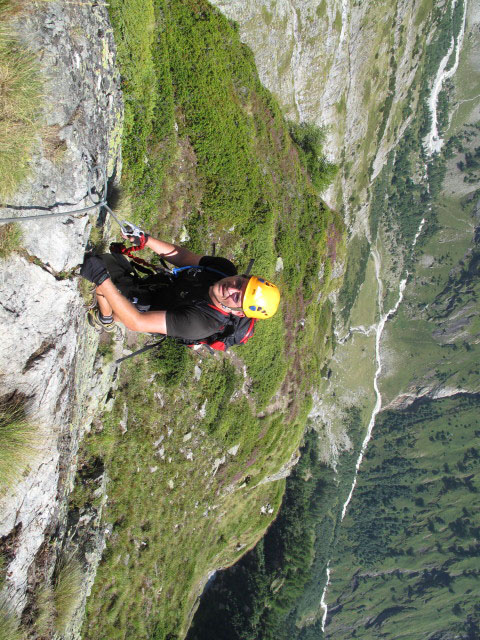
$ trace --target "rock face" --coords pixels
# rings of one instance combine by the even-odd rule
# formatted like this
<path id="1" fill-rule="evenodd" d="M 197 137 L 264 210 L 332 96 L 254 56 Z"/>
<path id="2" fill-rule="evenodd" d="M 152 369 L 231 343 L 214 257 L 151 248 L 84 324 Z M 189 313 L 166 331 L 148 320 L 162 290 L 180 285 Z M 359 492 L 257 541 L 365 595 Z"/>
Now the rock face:
<path id="1" fill-rule="evenodd" d="M 421 22 L 418 4 L 412 0 L 405 0 L 395 5 L 338 0 L 296 0 L 212 0 L 214 4 L 228 17 L 238 22 L 241 37 L 253 50 L 261 80 L 278 98 L 287 117 L 295 120 L 312 122 L 328 128 L 325 150 L 335 161 L 343 161 L 348 168 L 334 189 L 330 189 L 325 196 L 333 207 L 344 206 L 347 214 L 351 213 L 351 226 L 364 226 L 368 210 L 359 209 L 354 217 L 347 199 L 354 193 L 364 202 L 370 178 L 376 176 L 385 162 L 387 154 L 399 138 L 405 126 L 401 112 L 406 103 L 414 109 L 415 96 L 409 96 L 409 89 L 415 75 L 421 51 L 415 50 L 415 37 Z M 393 97 L 390 106 L 381 111 L 390 93 Z"/>
<path id="2" fill-rule="evenodd" d="M 0 496 L 0 538 L 4 541 L 14 534 L 14 552 L 7 567 L 5 594 L 11 606 L 19 612 L 25 606 L 29 576 L 46 534 L 58 528 L 65 511 L 65 498 L 73 480 L 78 443 L 112 384 L 114 366 L 101 369 L 95 358 L 99 337 L 86 325 L 83 301 L 71 271 L 82 262 L 91 224 L 87 214 L 20 223 L 23 234 L 21 252 L 0 261 L 0 322 L 4 338 L 0 341 L 0 373 L 2 396 L 16 392 L 27 398 L 27 410 L 31 421 L 38 425 L 38 452 L 19 484 Z M 31 176 L 0 213 L 0 218 L 70 210 L 87 206 L 88 165 L 101 165 L 112 179 L 120 172 L 119 141 L 122 127 L 123 107 L 118 74 L 114 66 L 115 50 L 106 8 L 104 4 L 45 2 L 30 6 L 28 12 L 17 17 L 12 26 L 27 47 L 36 54 L 45 80 L 44 124 L 32 162 Z M 93 185 L 99 192 L 103 186 L 101 176 L 95 175 Z"/>
<path id="3" fill-rule="evenodd" d="M 33 160 L 31 177 L 0 213 L 1 218 L 16 216 L 66 211 L 81 208 L 93 204 L 87 196 L 89 180 L 89 166 L 102 165 L 111 177 L 116 171 L 123 113 L 118 74 L 114 67 L 114 47 L 112 31 L 104 5 L 48 2 L 39 4 L 35 9 L 19 16 L 13 28 L 28 49 L 35 53 L 45 81 L 45 99 L 43 107 L 43 126 Z M 88 237 L 88 217 L 84 215 L 23 223 L 23 245 L 27 251 L 57 272 L 67 271 L 82 262 L 85 244 Z M 101 189 L 103 184 L 97 177 L 92 186 Z"/>

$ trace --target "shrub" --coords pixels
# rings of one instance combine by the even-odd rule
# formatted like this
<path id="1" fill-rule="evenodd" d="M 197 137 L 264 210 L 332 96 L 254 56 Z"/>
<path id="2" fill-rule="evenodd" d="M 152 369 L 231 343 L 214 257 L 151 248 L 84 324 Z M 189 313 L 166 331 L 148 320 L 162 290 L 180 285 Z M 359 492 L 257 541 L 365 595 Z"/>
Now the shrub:
<path id="1" fill-rule="evenodd" d="M 21 627 L 19 617 L 6 601 L 4 593 L 4 580 L 5 574 L 4 557 L 0 555 L 0 588 L 4 594 L 0 598 L 0 640 L 25 640 L 26 635 Z"/>
<path id="2" fill-rule="evenodd" d="M 159 349 L 155 349 L 151 356 L 153 360 L 156 371 L 161 374 L 163 384 L 169 387 L 176 386 L 191 375 L 192 363 L 188 348 L 178 344 L 173 340 L 168 339 L 163 341 Z"/>
<path id="3" fill-rule="evenodd" d="M 323 144 L 325 140 L 325 129 L 317 126 L 314 124 L 305 122 L 299 123 L 289 122 L 289 128 L 290 134 L 295 143 L 299 146 L 303 154 L 309 175 L 315 188 L 321 192 L 328 187 L 338 170 L 337 166 L 327 161 L 323 152 Z"/>
<path id="4" fill-rule="evenodd" d="M 36 597 L 36 615 L 34 625 L 36 635 L 42 637 L 51 635 L 54 626 L 55 618 L 55 607 L 53 590 L 50 584 L 43 584 Z"/>
<path id="5" fill-rule="evenodd" d="M 25 635 L 20 626 L 20 622 L 17 616 L 10 609 L 3 600 L 0 603 L 0 638 L 3 640 L 25 640 Z"/>

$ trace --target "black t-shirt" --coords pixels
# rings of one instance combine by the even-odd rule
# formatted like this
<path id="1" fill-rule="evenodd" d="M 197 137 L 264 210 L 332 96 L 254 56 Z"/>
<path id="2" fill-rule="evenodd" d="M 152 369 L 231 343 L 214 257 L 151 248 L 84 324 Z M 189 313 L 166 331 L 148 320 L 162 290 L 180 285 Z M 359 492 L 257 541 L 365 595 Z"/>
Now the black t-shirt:
<path id="1" fill-rule="evenodd" d="M 175 291 L 175 298 L 165 305 L 166 311 L 166 321 L 167 335 L 188 340 L 201 340 L 218 332 L 224 324 L 224 320 L 215 309 L 212 309 L 209 305 L 213 304 L 209 294 L 210 286 L 224 277 L 238 274 L 234 264 L 225 258 L 209 256 L 203 256 L 200 260 L 200 266 L 217 270 L 222 273 L 218 273 L 205 269 L 198 273 L 200 282 L 196 282 L 194 286 L 189 283 L 188 278 L 184 280 L 179 275 L 179 283 Z"/>

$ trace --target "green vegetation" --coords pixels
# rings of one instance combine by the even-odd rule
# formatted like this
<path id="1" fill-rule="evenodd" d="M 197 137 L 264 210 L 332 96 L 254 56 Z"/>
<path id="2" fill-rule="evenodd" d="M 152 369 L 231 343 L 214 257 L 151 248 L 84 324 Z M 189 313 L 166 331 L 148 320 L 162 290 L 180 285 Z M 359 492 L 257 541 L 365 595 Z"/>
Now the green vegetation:
<path id="1" fill-rule="evenodd" d="M 255 338 L 232 354 L 211 356 L 164 342 L 159 350 L 122 364 L 114 409 L 103 417 L 101 427 L 84 441 L 79 468 L 104 465 L 109 478 L 105 517 L 113 527 L 88 605 L 83 638 L 177 638 L 186 633 L 195 602 L 210 569 L 229 565 L 257 543 L 278 511 L 286 482 L 269 480 L 290 459 L 300 445 L 320 368 L 331 349 L 330 333 L 332 312 L 327 294 L 337 285 L 331 278 L 332 266 L 344 253 L 342 221 L 322 204 L 318 190 L 326 186 L 334 170 L 323 158 L 320 132 L 310 128 L 301 148 L 296 144 L 275 100 L 259 81 L 251 52 L 240 41 L 235 27 L 204 0 L 113 0 L 109 7 L 114 27 L 127 109 L 123 143 L 124 174 L 122 188 L 134 220 L 159 237 L 178 241 L 184 226 L 190 239 L 185 244 L 199 253 L 208 253 L 212 242 L 217 243 L 217 253 L 233 260 L 242 269 L 253 256 L 256 271 L 277 281 L 282 291 L 282 310 L 271 320 L 257 325 Z M 71 500 L 71 509 L 79 509 L 97 499 L 81 473 Z M 274 274 L 278 256 L 283 260 L 283 271 Z"/>
<path id="2" fill-rule="evenodd" d="M 336 499 L 323 501 L 323 510 L 327 512 L 319 529 L 318 545 L 313 554 L 309 538 L 301 543 L 296 540 L 295 550 L 284 559 L 279 551 L 274 573 L 269 570 L 265 546 L 281 517 L 272 526 L 264 541 L 229 573 L 219 576 L 205 596 L 205 610 L 201 607 L 191 633 L 191 639 L 204 637 L 208 634 L 236 638 L 288 638 L 317 639 L 321 636 L 319 602 L 324 584 L 323 577 L 327 558 L 338 537 L 338 510 L 342 503 Z M 445 159 L 441 156 L 434 159 L 428 169 L 429 186 L 425 185 L 423 162 L 421 151 L 421 119 L 412 122 L 399 150 L 390 156 L 387 167 L 375 184 L 376 195 L 374 216 L 372 220 L 372 238 L 376 237 L 380 223 L 386 229 L 390 239 L 396 239 L 406 254 L 421 219 L 431 204 L 438 208 L 430 218 L 429 232 L 422 238 L 423 242 L 433 241 L 441 205 L 434 203 L 440 192 L 445 173 Z M 380 637 L 382 623 L 387 624 L 398 615 L 401 622 L 390 637 L 400 637 L 399 628 L 404 634 L 407 622 L 399 614 L 404 610 L 415 607 L 415 597 L 427 600 L 431 597 L 430 590 L 425 594 L 421 588 L 440 585 L 445 577 L 443 568 L 432 571 L 427 567 L 421 572 L 423 584 L 408 602 L 383 607 L 369 624 L 369 614 L 365 611 L 365 627 L 359 631 L 357 621 L 369 604 L 369 576 L 358 578 L 367 582 L 360 599 L 361 609 L 343 619 L 339 613 L 340 621 L 331 638 L 340 627 L 346 637 Z M 445 331 L 448 335 L 448 313 L 471 301 L 475 270 L 478 258 L 475 251 L 466 255 L 464 246 L 461 260 L 444 293 L 430 286 L 429 295 L 437 301 L 427 315 L 434 319 L 441 313 L 445 314 Z M 389 535 L 394 536 L 401 527 L 416 521 L 416 515 L 406 511 L 402 503 L 391 517 L 386 508 L 382 512 L 383 520 L 378 528 L 386 532 L 386 536 L 375 540 L 372 532 L 375 528 L 375 513 L 364 503 L 358 507 L 364 521 L 368 528 L 362 539 L 367 554 L 373 547 L 379 552 L 389 547 Z M 476 575 L 471 574 L 468 584 L 458 579 L 459 588 L 466 596 L 466 603 L 457 601 L 449 605 L 447 591 L 435 605 L 437 609 L 444 611 L 443 619 L 455 630 L 453 620 L 459 621 L 460 629 L 476 637 L 475 617 L 479 612 L 472 609 L 472 598 L 468 598 L 469 589 L 474 594 Z M 346 319 L 357 299 L 367 267 L 368 243 L 356 239 L 340 296 L 348 309 L 345 314 Z M 404 367 L 409 375 L 415 370 L 417 352 L 421 351 L 425 362 L 432 345 L 432 337 L 410 321 L 411 308 L 404 319 L 405 336 L 412 348 L 408 351 L 409 365 Z M 399 455 L 393 455 L 384 476 L 376 475 L 371 488 L 372 497 L 377 484 L 381 484 L 380 497 L 390 492 L 393 497 L 403 491 L 403 475 L 411 466 L 403 468 L 404 459 Z M 446 354 L 451 349 L 460 350 L 469 356 L 469 374 L 458 372 L 458 375 L 475 375 L 476 346 L 469 341 L 464 345 L 436 345 L 447 359 L 435 374 L 438 380 L 445 379 L 452 360 Z M 360 382 L 351 383 L 348 374 L 337 383 L 334 401 L 337 405 L 342 401 L 339 389 L 354 389 L 357 399 L 367 397 Z M 365 338 L 356 335 L 357 352 L 349 359 L 356 364 L 357 374 L 367 377 L 360 351 L 365 351 Z M 360 435 L 368 413 L 367 401 L 364 407 L 357 408 L 349 418 Z M 312 582 L 307 581 L 302 570 L 295 572 L 296 563 L 305 550 Z M 398 439 L 412 446 L 412 454 L 421 460 L 424 455 L 423 441 L 412 444 L 403 433 Z M 341 456 L 340 469 L 344 463 L 351 470 L 355 454 Z M 345 584 L 352 579 L 347 567 L 351 559 L 338 567 L 338 573 L 346 573 Z M 470 167 L 474 170 L 475 154 L 468 150 Z M 461 526 L 457 517 L 449 528 L 448 533 Z M 470 517 L 470 531 L 470 537 L 476 535 L 473 517 Z M 395 564 L 393 560 L 384 573 L 390 572 L 395 576 Z M 406 562 L 411 560 L 412 550 L 406 545 Z M 450 258 L 443 268 L 448 271 L 455 264 Z M 388 600 L 390 594 L 382 592 L 377 601 Z M 294 592 L 301 583 L 304 594 L 300 597 Z M 343 471 L 347 487 L 352 475 Z M 431 608 L 429 624 L 435 619 L 435 610 Z M 389 580 L 382 572 L 377 582 Z M 290 570 L 294 577 L 291 583 L 287 577 Z M 337 548 L 343 553 L 343 538 Z M 363 555 L 359 560 L 359 566 L 366 561 Z M 290 478 L 287 482 L 286 497 L 290 487 Z M 350 534 L 354 545 L 357 534 Z M 343 602 L 342 596 L 337 603 L 341 609 Z M 390 451 L 389 443 L 380 444 Z M 451 202 L 444 202 L 445 208 L 451 207 Z M 451 211 L 451 218 L 455 218 L 457 212 Z M 421 607 L 417 606 L 418 616 L 421 616 Z M 286 531 L 282 536 L 291 541 Z M 439 416 L 443 415 L 444 408 L 440 407 Z M 355 589 L 357 576 L 353 576 Z M 353 450 L 358 451 L 357 441 Z M 468 436 L 464 434 L 464 440 L 468 442 Z M 366 541 L 371 538 L 370 548 Z M 357 603 L 356 593 L 352 600 Z M 400 517 L 395 520 L 397 510 Z M 429 632 L 436 630 L 432 625 Z M 407 572 L 410 565 L 405 564 Z"/>
<path id="3" fill-rule="evenodd" d="M 289 127 L 292 138 L 300 148 L 302 153 L 304 162 L 306 166 L 314 186 L 321 192 L 330 184 L 337 172 L 337 168 L 334 164 L 327 162 L 324 155 L 323 146 L 325 139 L 326 132 L 322 129 L 311 123 L 298 123 L 290 122 Z"/>
<path id="4" fill-rule="evenodd" d="M 451 44 L 452 38 L 457 41 L 462 22 L 464 11 L 464 0 L 458 0 L 452 12 L 452 4 L 451 0 L 442 9 L 438 7 L 433 11 L 433 19 L 436 23 L 435 35 L 426 47 L 425 63 L 423 68 L 419 102 L 420 102 L 422 112 L 420 118 L 420 136 L 424 137 L 430 129 L 431 123 L 431 114 L 426 102 L 430 89 L 430 84 L 438 69 L 440 62 L 447 53 Z M 442 91 L 439 118 L 440 127 L 445 126 L 445 114 L 448 110 L 448 95 Z M 448 61 L 447 69 L 454 64 L 454 56 Z"/>
<path id="5" fill-rule="evenodd" d="M 478 557 L 478 524 L 474 515 L 478 509 L 478 429 L 475 417 L 478 412 L 479 396 L 457 393 L 454 397 L 435 401 L 417 401 L 406 411 L 380 413 L 375 426 L 375 440 L 370 445 L 337 548 L 332 583 L 328 593 L 329 608 L 333 613 L 325 636 L 329 638 L 398 638 L 407 631 L 412 640 L 433 636 L 475 638 L 479 635 L 480 609 L 475 598 L 480 568 Z M 461 187 L 453 194 L 456 152 L 469 153 L 470 163 L 478 144 L 476 127 L 471 125 L 446 144 L 444 151 L 427 167 L 430 190 L 425 202 L 433 206 L 434 223 L 419 242 L 423 255 L 411 269 L 411 277 L 406 289 L 404 303 L 387 330 L 385 352 L 396 354 L 380 383 L 385 404 L 408 390 L 441 384 L 450 389 L 476 389 L 478 385 L 477 325 L 469 311 L 478 297 L 478 233 L 472 230 L 478 193 L 467 194 Z M 389 161 L 384 185 L 406 182 L 409 169 L 402 164 L 408 159 L 411 171 L 421 177 L 421 161 L 412 145 L 408 154 L 403 150 Z M 380 187 L 377 223 L 385 213 Z M 406 221 L 397 223 L 408 239 L 410 232 Z M 392 170 L 398 161 L 397 170 L 403 168 L 404 177 L 399 180 Z M 452 189 L 444 190 L 445 169 Z"/>
<path id="6" fill-rule="evenodd" d="M 57 633 L 64 633 L 76 610 L 79 605 L 82 594 L 82 584 L 84 577 L 82 569 L 78 561 L 74 557 L 61 560 L 57 569 L 53 587 L 54 621 L 54 628 Z"/>
<path id="7" fill-rule="evenodd" d="M 99 343 L 97 352 L 100 356 L 104 358 L 104 362 L 107 363 L 113 361 L 114 351 L 113 335 L 102 335 Z"/>
<path id="8" fill-rule="evenodd" d="M 38 427 L 26 416 L 23 403 L 15 396 L 0 399 L 0 493 L 13 486 L 20 478 L 37 453 Z"/>
<path id="9" fill-rule="evenodd" d="M 281 283 L 286 323 L 277 320 L 258 332 L 268 334 L 256 343 L 256 350 L 248 346 L 244 353 L 261 400 L 265 403 L 278 387 L 289 364 L 282 349 L 270 346 L 285 343 L 285 329 L 288 334 L 297 330 L 287 321 L 295 318 L 290 309 L 298 309 L 299 295 L 307 302 L 319 289 L 328 287 L 329 264 L 341 249 L 341 222 L 320 203 L 315 185 L 323 189 L 336 171 L 321 155 L 321 133 L 309 128 L 304 136 L 306 152 L 293 143 L 278 106 L 258 80 L 251 52 L 241 43 L 233 26 L 206 3 L 195 0 L 184 3 L 157 1 L 144 10 L 135 2 L 112 2 L 111 13 L 119 45 L 122 76 L 126 93 L 135 107 L 134 130 L 127 124 L 124 135 L 125 188 L 129 193 L 133 209 L 133 218 L 155 234 L 165 238 L 177 234 L 186 222 L 190 247 L 201 253 L 209 253 L 211 241 L 215 241 L 223 255 L 246 263 L 246 256 L 255 258 L 255 270 L 271 278 L 277 257 L 283 257 L 284 271 Z M 126 26 L 137 25 L 140 19 L 145 36 L 141 43 L 146 52 L 139 57 L 137 40 Z M 146 75 L 150 101 L 137 109 L 142 91 L 135 86 Z M 326 262 L 324 282 L 318 280 L 319 266 Z M 265 381 L 265 363 L 269 363 L 269 382 Z M 309 178 L 302 163 L 314 172 Z M 266 349 L 262 354 L 258 352 L 260 344 Z"/>
<path id="10" fill-rule="evenodd" d="M 407 130 L 392 155 L 391 160 L 381 172 L 387 174 L 382 176 L 379 182 L 379 189 L 374 191 L 372 202 L 373 215 L 371 219 L 371 227 L 377 224 L 378 217 L 376 213 L 378 207 L 383 218 L 383 224 L 387 232 L 394 232 L 401 242 L 404 251 L 409 252 L 411 244 L 427 206 L 431 201 L 431 195 L 421 172 L 421 160 L 418 156 L 421 141 L 419 136 L 418 125 L 416 120 Z M 435 221 L 429 216 L 429 225 Z"/>
<path id="11" fill-rule="evenodd" d="M 334 27 L 336 31 L 341 32 L 342 24 L 342 16 L 340 11 L 338 10 L 337 10 L 334 21 L 333 26 Z"/>
<path id="12" fill-rule="evenodd" d="M 405 627 L 407 616 L 412 638 L 422 638 L 434 633 L 464 633 L 466 637 L 477 637 L 480 627 L 480 609 L 475 596 L 479 572 L 478 524 L 474 515 L 478 510 L 478 468 L 479 462 L 477 417 L 479 405 L 479 397 L 465 394 L 451 399 L 417 402 L 404 412 L 383 412 L 376 423 L 377 440 L 370 445 L 364 465 L 360 473 L 355 498 L 350 507 L 338 545 L 341 550 L 335 561 L 335 576 L 329 594 L 331 606 L 342 603 L 341 613 L 334 614 L 325 637 L 350 638 L 352 621 L 359 637 L 366 632 L 372 638 L 398 638 L 399 630 Z M 354 575 L 355 596 L 349 586 Z"/>
<path id="13" fill-rule="evenodd" d="M 14 251 L 18 249 L 20 244 L 22 235 L 20 226 L 14 223 L 0 224 L 0 259 L 6 258 L 9 255 Z"/>
<path id="14" fill-rule="evenodd" d="M 286 620 L 311 578 L 311 568 L 321 544 L 318 538 L 318 523 L 323 519 L 325 500 L 331 499 L 336 490 L 332 472 L 320 465 L 317 459 L 317 434 L 313 431 L 308 431 L 301 452 L 301 459 L 288 481 L 284 499 L 278 516 L 262 541 L 230 570 L 220 573 L 211 588 L 207 591 L 187 637 L 188 640 L 200 640 L 213 637 L 235 640 L 258 639 L 292 639 L 295 633 L 295 614 L 286 625 Z"/>
<path id="15" fill-rule="evenodd" d="M 28 173 L 31 150 L 39 131 L 39 112 L 42 94 L 42 84 L 35 59 L 11 34 L 5 24 L 8 14 L 14 10 L 14 3 L 3 0 L 0 6 L 0 35 L 0 199 L 3 200 L 12 194 Z"/>
<path id="16" fill-rule="evenodd" d="M 377 153 L 380 140 L 387 146 L 395 135 L 393 122 L 399 107 L 394 102 L 394 97 L 396 78 L 396 57 L 399 53 L 398 49 L 401 44 L 393 41 L 395 30 L 393 26 L 397 21 L 396 6 L 388 3 L 369 3 L 367 11 L 363 19 L 370 38 L 364 52 L 367 57 L 363 66 L 363 76 L 357 80 L 362 82 L 364 90 L 362 98 L 364 118 L 366 122 L 366 131 L 354 150 L 350 149 L 348 160 L 352 163 L 349 168 L 349 179 L 352 184 L 351 191 L 353 195 L 352 208 L 367 198 L 373 161 Z M 337 107 L 341 119 L 347 118 L 345 97 Z M 371 26 L 377 24 L 377 29 Z"/>
<path id="17" fill-rule="evenodd" d="M 9 604 L 3 593 L 0 599 L 0 638 L 3 640 L 25 640 L 26 635 L 22 627 L 20 617 L 12 608 Z M 3 592 L 5 585 L 5 564 L 3 555 L 0 555 L 0 588 Z"/>
<path id="18" fill-rule="evenodd" d="M 327 5 L 326 0 L 322 0 L 316 9 L 316 14 L 319 19 L 325 19 L 327 15 Z"/>
<path id="19" fill-rule="evenodd" d="M 157 218 L 162 196 L 162 185 L 168 160 L 173 153 L 174 117 L 172 95 L 172 84 L 164 38 L 158 40 L 158 20 L 162 20 L 162 16 L 156 14 L 154 3 L 144 0 L 130 0 L 126 2 L 109 2 L 109 12 L 116 36 L 118 62 L 122 75 L 122 86 L 125 102 L 124 127 L 122 139 L 123 183 L 146 221 Z"/>
<path id="20" fill-rule="evenodd" d="M 361 446 L 362 432 L 362 416 L 360 410 L 352 407 L 345 415 L 354 443 L 353 450 L 342 458 L 335 472 L 318 461 L 318 433 L 312 430 L 306 433 L 299 463 L 287 480 L 286 491 L 278 517 L 258 545 L 230 569 L 220 573 L 204 596 L 186 640 L 201 640 L 212 637 L 227 638 L 234 640 L 289 640 L 305 638 L 304 620 L 312 618 L 312 612 L 317 612 L 325 582 L 324 578 L 330 546 L 336 543 L 339 508 L 345 500 L 351 487 L 353 463 Z M 311 625 L 306 633 L 313 632 Z"/>
<path id="21" fill-rule="evenodd" d="M 229 359 L 201 358 L 186 349 L 176 349 L 172 346 L 152 357 L 132 361 L 122 370 L 115 409 L 103 417 L 103 430 L 88 437 L 82 465 L 101 460 L 108 471 L 109 479 L 106 517 L 113 529 L 103 562 L 99 568 L 92 595 L 87 604 L 88 613 L 83 638 L 111 637 L 160 638 L 186 631 L 187 619 L 195 598 L 209 569 L 231 563 L 258 540 L 274 515 L 261 513 L 261 507 L 268 503 L 277 512 L 284 489 L 284 482 L 259 483 L 278 469 L 278 460 L 286 460 L 301 437 L 306 418 L 303 414 L 286 428 L 284 418 L 278 412 L 263 418 L 256 417 L 246 396 L 238 392 L 243 378 Z M 85 483 L 77 483 L 71 502 L 77 508 L 94 500 Z M 195 365 L 202 370 L 199 378 L 193 385 Z M 187 359 L 178 367 L 178 353 Z"/>
<path id="22" fill-rule="evenodd" d="M 379 144 L 383 137 L 391 110 L 395 95 L 397 66 L 394 48 L 390 52 L 389 80 L 388 87 L 388 92 L 385 101 L 380 110 L 382 114 L 382 118 L 377 134 L 377 144 Z"/>
<path id="23" fill-rule="evenodd" d="M 406 294 L 410 304 L 400 308 L 387 333 L 387 348 L 403 354 L 407 359 L 403 364 L 386 370 L 382 382 L 382 394 L 387 402 L 401 392 L 406 392 L 413 380 L 416 386 L 434 377 L 440 381 L 448 380 L 448 386 L 469 389 L 476 374 L 478 357 L 478 347 L 476 343 L 477 327 L 470 309 L 475 308 L 475 301 L 480 292 L 477 274 L 478 264 L 478 238 L 472 231 L 477 197 L 475 193 L 462 195 L 463 189 L 461 181 L 456 180 L 459 194 L 441 192 L 441 196 L 432 203 L 435 220 L 431 233 L 420 236 L 418 245 L 423 255 L 411 269 L 411 281 L 407 286 Z M 467 143 L 462 134 L 458 134 L 453 141 L 448 141 L 444 148 L 445 152 L 439 156 L 438 164 L 444 172 L 445 160 L 452 154 L 452 146 Z M 452 175 L 459 176 L 454 160 L 450 158 L 449 179 L 452 184 Z M 473 149 L 478 143 L 473 135 L 468 143 Z M 477 131 L 468 127 L 469 132 Z"/>
<path id="24" fill-rule="evenodd" d="M 52 633 L 55 623 L 55 606 L 53 593 L 53 589 L 50 583 L 45 583 L 37 591 L 35 599 L 35 618 L 32 626 L 37 636 L 42 637 L 47 636 Z"/>
<path id="25" fill-rule="evenodd" d="M 347 266 L 341 289 L 339 295 L 339 304 L 344 322 L 347 321 L 362 284 L 364 282 L 368 259 L 370 254 L 370 246 L 367 239 L 363 236 L 355 236 L 349 243 Z"/>
<path id="26" fill-rule="evenodd" d="M 29 603 L 22 615 L 22 631 L 21 638 L 32 638 L 38 640 L 64 634 L 81 602 L 83 586 L 85 575 L 78 560 L 73 556 L 61 556 L 57 561 L 53 575 L 46 579 L 38 580 L 39 576 L 33 576 L 32 581 L 34 588 L 28 591 Z M 0 630 L 0 637 L 9 640 L 11 636 L 2 636 Z"/>
<path id="27" fill-rule="evenodd" d="M 3 640 L 24 640 L 25 635 L 21 627 L 19 618 L 10 609 L 3 600 L 0 600 L 0 637 Z"/>
<path id="28" fill-rule="evenodd" d="M 426 101 L 432 78 L 436 73 L 440 61 L 450 46 L 452 36 L 457 37 L 459 28 L 458 19 L 458 7 L 464 3 L 459 1 L 452 17 L 449 3 L 441 11 L 436 9 L 431 19 L 436 23 L 435 36 L 426 47 L 425 56 L 417 74 L 416 82 L 419 92 L 419 103 L 416 115 L 395 148 L 390 154 L 388 161 L 373 185 L 371 203 L 370 227 L 372 238 L 376 237 L 380 219 L 388 234 L 395 238 L 399 250 L 407 258 L 406 267 L 411 266 L 411 244 L 421 221 L 439 194 L 445 175 L 445 157 L 441 154 L 436 154 L 428 160 L 423 154 L 423 139 L 431 126 L 431 114 Z M 439 115 L 440 126 L 445 128 L 448 122 L 448 92 L 444 91 L 440 94 Z M 436 230 L 437 216 L 434 206 L 432 211 L 428 216 L 424 237 L 431 235 Z M 424 179 L 424 164 L 427 164 L 428 184 Z M 411 107 L 407 106 L 404 116 L 409 115 Z M 393 55 L 390 64 L 396 65 Z M 412 85 L 409 95 L 416 88 Z"/>

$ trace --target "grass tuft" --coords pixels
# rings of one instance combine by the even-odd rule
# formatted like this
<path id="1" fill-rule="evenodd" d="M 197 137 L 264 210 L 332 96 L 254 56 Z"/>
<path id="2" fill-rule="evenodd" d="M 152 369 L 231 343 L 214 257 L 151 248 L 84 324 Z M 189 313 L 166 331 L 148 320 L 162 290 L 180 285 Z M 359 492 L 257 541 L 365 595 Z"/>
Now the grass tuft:
<path id="1" fill-rule="evenodd" d="M 6 224 L 0 225 L 0 258 L 5 258 L 17 249 L 21 241 L 22 235 L 20 226 L 16 223 L 8 223 Z"/>
<path id="2" fill-rule="evenodd" d="M 0 400 L 0 491 L 10 487 L 18 480 L 37 453 L 37 437 L 38 427 L 32 423 L 26 416 L 23 404 L 17 400 L 14 395 L 13 399 L 6 399 Z"/>
<path id="3" fill-rule="evenodd" d="M 54 585 L 54 590 L 53 597 L 56 616 L 54 624 L 55 630 L 59 633 L 63 633 L 66 629 L 80 603 L 82 595 L 82 586 L 84 575 L 80 563 L 75 558 L 71 557 L 61 561 Z"/>
<path id="4" fill-rule="evenodd" d="M 34 56 L 25 49 L 3 25 L 0 29 L 0 198 L 4 199 L 12 194 L 28 173 L 31 154 L 39 129 L 39 106 L 42 93 L 42 83 Z M 5 18 L 7 5 L 4 1 L 0 7 L 0 19 Z"/>
<path id="5" fill-rule="evenodd" d="M 4 20 L 10 17 L 17 15 L 23 11 L 25 7 L 25 0 L 0 0 L 0 19 Z"/>
<path id="6" fill-rule="evenodd" d="M 2 599 L 0 602 L 0 638 L 3 640 L 25 640 L 25 635 L 21 628 L 19 619 Z"/>
<path id="7" fill-rule="evenodd" d="M 55 608 L 53 588 L 47 583 L 42 586 L 37 595 L 35 603 L 37 609 L 34 625 L 35 632 L 37 637 L 50 636 L 54 628 L 55 620 Z"/>

